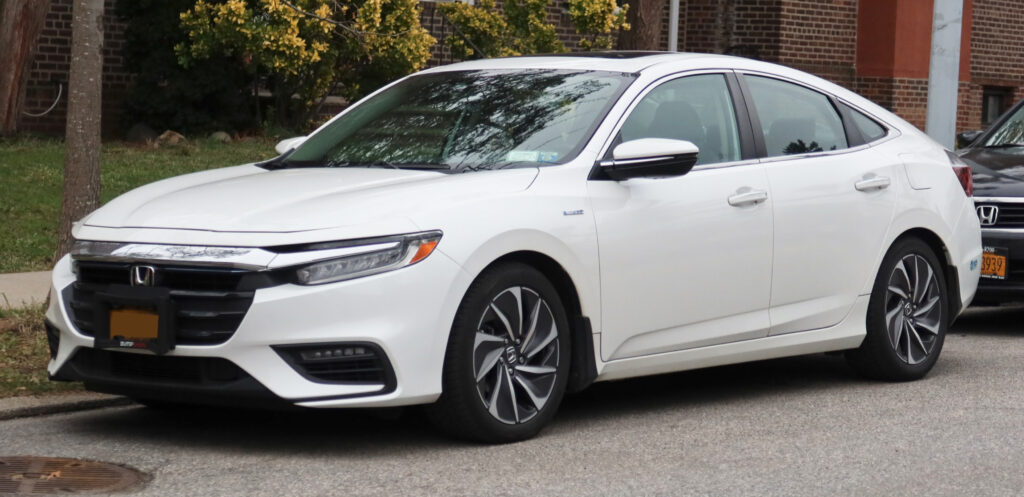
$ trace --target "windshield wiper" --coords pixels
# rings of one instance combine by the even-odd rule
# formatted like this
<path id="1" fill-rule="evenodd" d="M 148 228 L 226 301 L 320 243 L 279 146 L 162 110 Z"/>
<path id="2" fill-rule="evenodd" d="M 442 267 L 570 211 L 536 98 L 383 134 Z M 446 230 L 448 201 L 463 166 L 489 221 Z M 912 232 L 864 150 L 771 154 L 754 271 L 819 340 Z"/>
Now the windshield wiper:
<path id="1" fill-rule="evenodd" d="M 406 169 L 429 170 L 450 170 L 449 166 L 445 164 L 417 163 L 394 163 L 385 161 L 369 162 L 339 161 L 293 161 L 276 159 L 259 164 L 268 169 L 309 168 L 331 168 L 352 167 Z"/>
<path id="2" fill-rule="evenodd" d="M 326 167 L 364 167 L 371 168 L 376 167 L 381 168 L 404 169 L 439 170 L 450 170 L 449 166 L 445 164 L 419 163 L 397 163 L 385 161 L 367 162 L 339 161 L 332 161 L 325 164 Z"/>
<path id="3" fill-rule="evenodd" d="M 1003 143 L 1001 144 L 984 146 L 983 148 L 989 148 L 993 149 L 1002 148 L 1011 148 L 1024 147 L 1024 144 L 1020 143 Z"/>
<path id="4" fill-rule="evenodd" d="M 500 162 L 485 164 L 474 166 L 469 165 L 458 168 L 460 172 L 472 172 L 484 170 L 494 170 L 509 169 L 525 167 L 539 167 L 540 163 L 537 161 L 513 161 L 511 162 Z"/>
<path id="5" fill-rule="evenodd" d="M 382 162 L 370 164 L 370 166 L 389 167 L 397 169 L 431 170 L 450 170 L 449 166 L 445 164 L 421 163 L 393 163 Z"/>

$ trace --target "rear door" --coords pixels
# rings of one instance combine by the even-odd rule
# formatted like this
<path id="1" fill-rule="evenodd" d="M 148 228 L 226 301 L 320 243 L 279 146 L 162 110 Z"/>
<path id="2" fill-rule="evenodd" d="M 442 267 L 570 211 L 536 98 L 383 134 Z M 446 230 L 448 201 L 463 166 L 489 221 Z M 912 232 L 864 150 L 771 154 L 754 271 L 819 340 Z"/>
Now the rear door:
<path id="1" fill-rule="evenodd" d="M 846 316 L 868 280 L 874 278 L 874 267 L 895 210 L 900 177 L 898 162 L 884 156 L 871 148 L 855 125 L 850 109 L 832 97 L 799 83 L 760 75 L 746 74 L 743 79 L 750 104 L 751 115 L 773 197 L 774 243 L 771 295 L 771 335 L 823 328 L 837 324 Z"/>

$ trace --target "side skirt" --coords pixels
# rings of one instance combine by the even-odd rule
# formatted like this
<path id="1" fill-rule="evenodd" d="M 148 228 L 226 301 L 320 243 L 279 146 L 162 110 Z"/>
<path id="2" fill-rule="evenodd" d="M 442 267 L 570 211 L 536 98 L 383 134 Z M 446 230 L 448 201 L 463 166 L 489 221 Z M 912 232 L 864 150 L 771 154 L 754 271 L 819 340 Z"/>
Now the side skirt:
<path id="1" fill-rule="evenodd" d="M 612 361 L 603 364 L 595 381 L 604 381 L 659 374 L 754 361 L 858 348 L 866 335 L 865 322 L 869 296 L 865 295 L 858 298 L 850 312 L 842 322 L 829 328 L 793 333 L 692 349 Z"/>

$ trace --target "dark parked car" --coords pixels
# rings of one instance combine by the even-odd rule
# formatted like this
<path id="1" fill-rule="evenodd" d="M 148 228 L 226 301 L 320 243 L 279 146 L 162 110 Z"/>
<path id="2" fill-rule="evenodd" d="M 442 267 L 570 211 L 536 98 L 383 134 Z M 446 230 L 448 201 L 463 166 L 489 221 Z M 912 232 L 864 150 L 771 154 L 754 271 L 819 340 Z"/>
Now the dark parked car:
<path id="1" fill-rule="evenodd" d="M 963 161 L 970 165 L 973 173 L 974 189 L 973 195 L 981 226 L 984 250 L 979 287 L 975 300 L 976 304 L 995 304 L 1013 301 L 1024 301 L 1024 101 L 1021 101 L 995 121 L 987 131 L 973 131 L 961 133 L 958 137 L 959 144 L 964 147 L 958 153 Z"/>

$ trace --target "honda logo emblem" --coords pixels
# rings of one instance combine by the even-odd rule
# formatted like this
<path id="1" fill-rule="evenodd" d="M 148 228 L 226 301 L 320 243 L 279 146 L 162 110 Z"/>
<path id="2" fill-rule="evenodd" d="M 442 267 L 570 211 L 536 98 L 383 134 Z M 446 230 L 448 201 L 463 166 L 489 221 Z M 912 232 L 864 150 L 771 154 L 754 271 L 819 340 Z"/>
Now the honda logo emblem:
<path id="1" fill-rule="evenodd" d="M 137 265 L 138 266 L 131 266 L 130 281 L 131 286 L 142 286 L 151 287 L 155 285 L 156 274 L 156 270 L 153 266 Z"/>
<path id="2" fill-rule="evenodd" d="M 998 206 L 990 205 L 977 206 L 977 211 L 981 226 L 992 226 L 996 224 L 999 211 Z"/>

